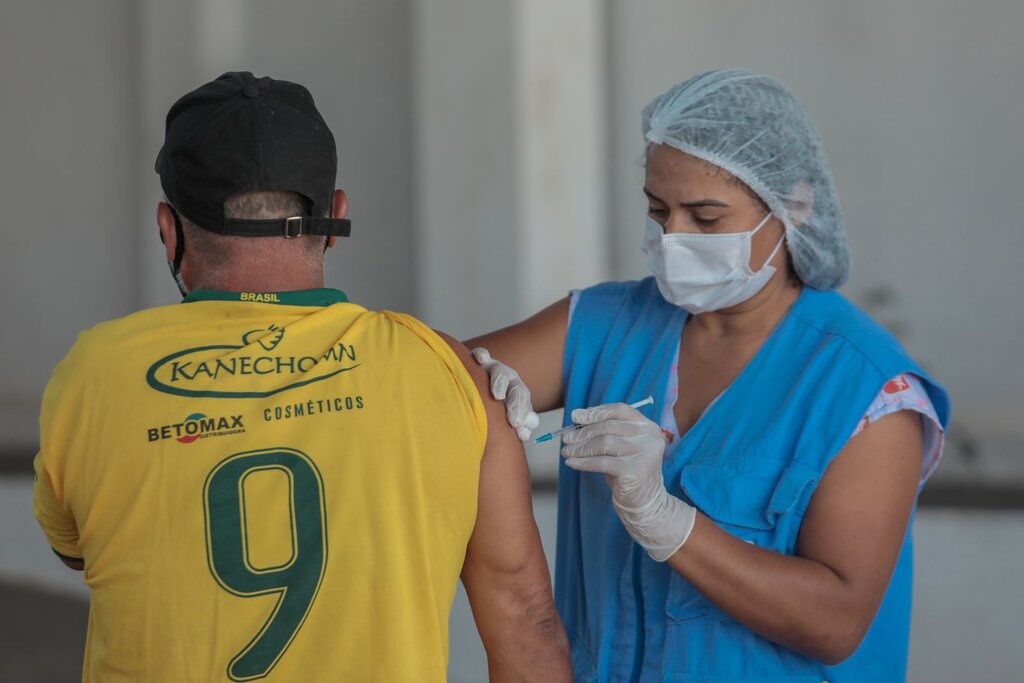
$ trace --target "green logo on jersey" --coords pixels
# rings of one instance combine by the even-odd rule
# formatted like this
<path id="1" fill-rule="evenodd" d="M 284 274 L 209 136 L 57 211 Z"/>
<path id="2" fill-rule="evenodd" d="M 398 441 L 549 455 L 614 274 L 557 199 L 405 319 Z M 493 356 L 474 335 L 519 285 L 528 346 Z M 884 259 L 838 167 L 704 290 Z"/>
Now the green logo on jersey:
<path id="1" fill-rule="evenodd" d="M 355 346 L 338 342 L 321 355 L 288 355 L 279 350 L 285 335 L 285 330 L 271 324 L 268 328 L 248 331 L 242 336 L 241 345 L 212 345 L 183 349 L 158 360 L 147 370 L 146 381 L 156 391 L 179 396 L 213 398 L 262 398 L 324 380 L 357 367 Z M 267 386 L 267 376 L 277 378 L 270 387 L 261 390 L 254 387 Z"/>
<path id="2" fill-rule="evenodd" d="M 259 329 L 248 331 L 242 338 L 243 345 L 251 344 L 252 340 L 256 340 L 265 351 L 273 351 L 280 343 L 284 336 L 285 330 L 272 324 L 265 330 Z"/>

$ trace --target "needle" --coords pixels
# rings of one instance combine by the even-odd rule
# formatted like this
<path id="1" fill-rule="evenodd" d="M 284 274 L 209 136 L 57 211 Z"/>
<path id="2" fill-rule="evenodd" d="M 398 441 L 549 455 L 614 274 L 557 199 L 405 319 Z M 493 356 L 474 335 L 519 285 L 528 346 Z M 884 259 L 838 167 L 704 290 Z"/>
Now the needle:
<path id="1" fill-rule="evenodd" d="M 571 424 L 543 435 L 532 441 L 534 444 L 546 442 L 551 440 L 565 432 L 581 427 L 582 425 Z M 652 396 L 648 396 L 648 397 L 640 401 L 630 404 L 630 407 L 637 409 L 646 405 L 653 404 L 653 400 Z"/>

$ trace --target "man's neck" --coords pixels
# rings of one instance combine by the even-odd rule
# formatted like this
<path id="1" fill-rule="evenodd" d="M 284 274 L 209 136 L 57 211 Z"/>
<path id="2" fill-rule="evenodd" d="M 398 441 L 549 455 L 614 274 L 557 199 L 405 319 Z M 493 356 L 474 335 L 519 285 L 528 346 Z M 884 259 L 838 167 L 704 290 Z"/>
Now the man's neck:
<path id="1" fill-rule="evenodd" d="M 251 274 L 227 273 L 215 278 L 198 278 L 193 289 L 207 289 L 219 291 L 240 292 L 280 292 L 306 290 L 322 288 L 324 284 L 324 279 L 322 275 L 317 276 L 305 273 L 273 273 Z"/>

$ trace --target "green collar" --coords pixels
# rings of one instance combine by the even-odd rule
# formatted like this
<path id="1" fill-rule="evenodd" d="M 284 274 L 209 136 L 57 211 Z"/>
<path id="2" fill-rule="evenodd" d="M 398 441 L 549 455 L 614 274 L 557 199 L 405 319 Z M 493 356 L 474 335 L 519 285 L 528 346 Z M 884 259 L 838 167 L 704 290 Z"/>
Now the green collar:
<path id="1" fill-rule="evenodd" d="M 335 303 L 347 303 L 348 299 L 343 291 L 329 288 L 314 289 L 280 292 L 233 292 L 201 289 L 192 292 L 183 299 L 183 303 L 188 303 L 200 301 L 232 301 L 270 303 L 285 305 L 304 306 L 328 306 Z"/>

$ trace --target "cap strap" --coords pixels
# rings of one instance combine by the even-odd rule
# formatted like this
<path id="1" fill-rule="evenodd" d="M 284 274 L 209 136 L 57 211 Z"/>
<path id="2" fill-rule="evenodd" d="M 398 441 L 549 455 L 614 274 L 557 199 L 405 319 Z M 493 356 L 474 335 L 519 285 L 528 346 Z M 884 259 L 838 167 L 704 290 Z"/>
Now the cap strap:
<path id="1" fill-rule="evenodd" d="M 281 237 L 292 238 L 304 235 L 339 236 L 348 237 L 351 231 L 351 223 L 349 219 L 343 219 L 323 217 L 295 216 L 287 218 L 260 220 L 225 218 L 221 227 L 209 229 L 218 234 L 257 237 Z"/>

